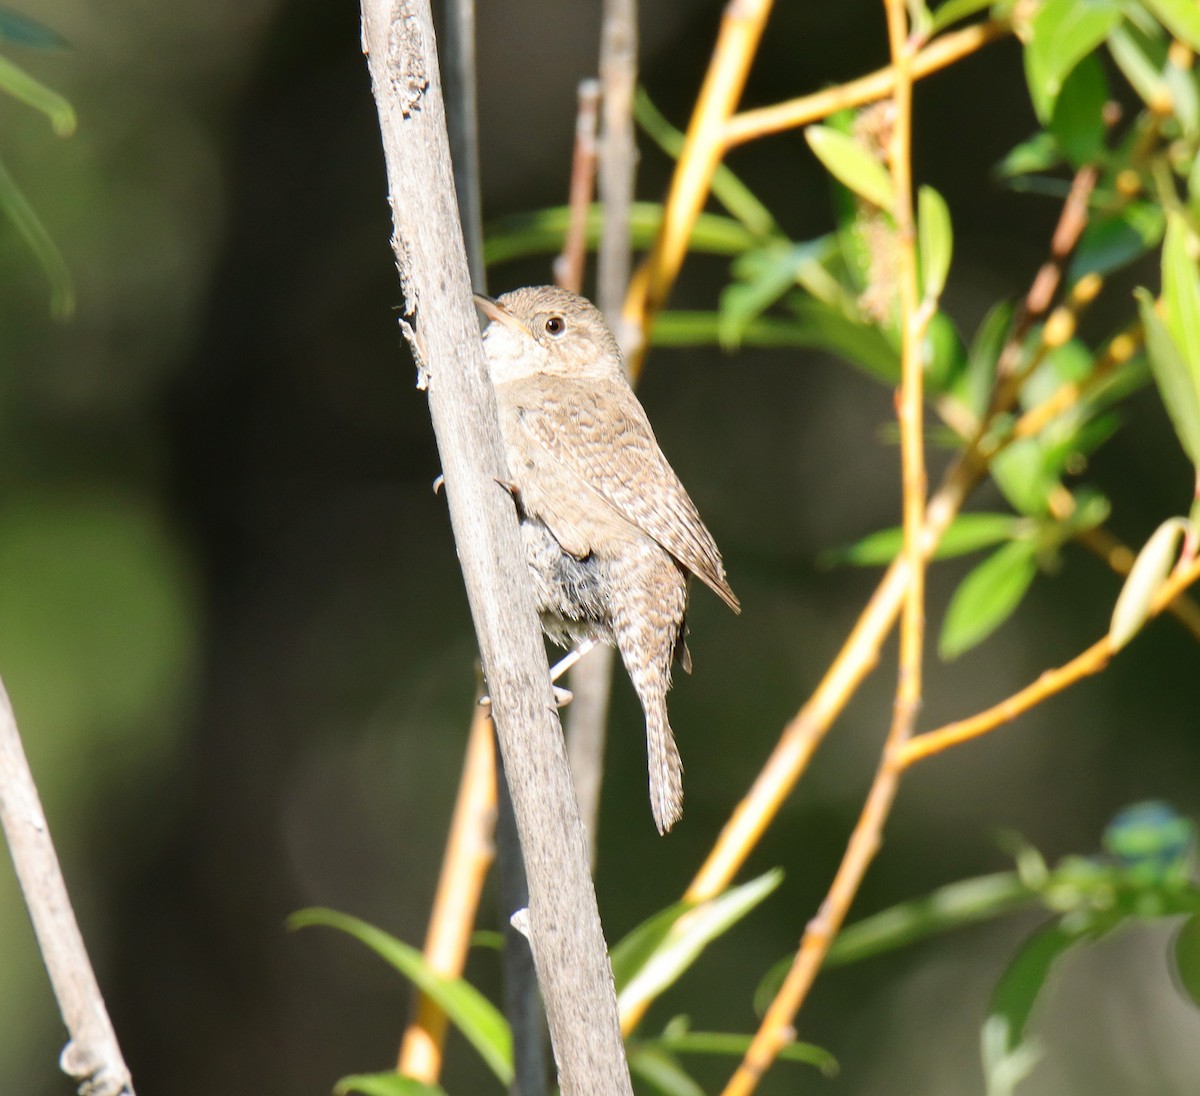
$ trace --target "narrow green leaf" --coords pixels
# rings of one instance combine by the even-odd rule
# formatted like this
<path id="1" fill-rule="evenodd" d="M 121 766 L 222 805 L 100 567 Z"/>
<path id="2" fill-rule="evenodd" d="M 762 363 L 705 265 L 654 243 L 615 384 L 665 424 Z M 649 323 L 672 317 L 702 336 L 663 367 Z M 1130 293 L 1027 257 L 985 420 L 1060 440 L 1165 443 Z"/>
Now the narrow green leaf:
<path id="1" fill-rule="evenodd" d="M 1166 326 L 1158 317 L 1152 297 L 1146 290 L 1140 289 L 1135 291 L 1139 304 L 1139 312 L 1143 323 L 1147 351 L 1153 374 L 1169 416 L 1184 449 L 1193 463 L 1200 468 L 1200 404 L 1191 372 Z"/>
<path id="2" fill-rule="evenodd" d="M 1130 84 L 1146 104 L 1160 104 L 1166 92 L 1166 88 L 1161 65 L 1155 63 L 1131 30 L 1123 26 L 1116 26 L 1108 36 L 1108 48 L 1114 60 Z"/>
<path id="3" fill-rule="evenodd" d="M 672 910 L 673 922 L 647 954 L 643 942 L 628 943 L 629 952 L 638 954 L 639 963 L 627 963 L 621 953 L 627 942 L 623 940 L 612 952 L 614 971 L 620 966 L 624 975 L 618 984 L 618 1005 L 622 1016 L 654 999 L 677 980 L 694 962 L 710 943 L 744 917 L 779 885 L 783 877 L 782 870 L 774 869 L 748 883 L 729 889 L 716 898 L 687 910 Z M 659 915 L 635 930 L 631 936 L 636 938 L 642 934 L 656 936 L 660 928 Z"/>
<path id="4" fill-rule="evenodd" d="M 714 170 L 711 185 L 713 195 L 731 215 L 757 236 L 765 239 L 783 235 L 769 210 L 735 174 L 728 166 L 722 163 Z M 670 124 L 653 103 L 644 89 L 640 86 L 635 93 L 634 116 L 637 123 L 666 154 L 676 160 L 681 154 L 685 140 L 685 134 Z"/>
<path id="5" fill-rule="evenodd" d="M 1028 939 L 1005 971 L 994 990 L 989 1011 L 991 1017 L 999 1018 L 1005 1025 L 1009 1050 L 1025 1041 L 1027 1027 L 1037 1001 L 1055 964 L 1067 950 L 1092 934 L 1087 922 L 1063 921 L 1039 930 Z"/>
<path id="6" fill-rule="evenodd" d="M 1173 943 L 1174 972 L 1178 989 L 1196 1005 L 1200 1007 L 1200 913 L 1185 920 L 1176 934 Z"/>
<path id="7" fill-rule="evenodd" d="M 1153 598 L 1169 573 L 1177 557 L 1179 542 L 1189 526 L 1184 518 L 1174 517 L 1162 523 L 1140 551 L 1118 597 L 1110 623 L 1109 638 L 1115 650 L 1121 649 L 1135 636 L 1147 619 Z"/>
<path id="8" fill-rule="evenodd" d="M 1190 374 L 1198 409 L 1200 406 L 1200 272 L 1188 249 L 1190 233 L 1183 215 L 1177 211 L 1168 216 L 1163 252 L 1162 271 L 1163 295 L 1167 310 L 1167 325 L 1176 346 L 1180 351 Z"/>
<path id="9" fill-rule="evenodd" d="M 657 1096 L 705 1096 L 704 1091 L 671 1055 L 652 1045 L 640 1043 L 628 1048 L 628 1062 L 632 1076 L 647 1086 Z M 642 1091 L 640 1084 L 638 1091 Z"/>
<path id="10" fill-rule="evenodd" d="M 1065 80 L 1081 59 L 1098 47 L 1121 18 L 1121 9 L 1114 0 L 1043 0 L 1030 23 L 1031 39 L 1025 50 L 1026 77 L 1035 111 L 1042 124 L 1048 123 Z"/>
<path id="11" fill-rule="evenodd" d="M 1200 7 L 1192 0 L 1142 0 L 1146 7 L 1155 14 L 1172 35 L 1186 43 L 1194 50 L 1200 51 Z"/>
<path id="12" fill-rule="evenodd" d="M 0 162 L 0 211 L 8 215 L 43 269 L 50 284 L 51 294 L 51 313 L 57 318 L 67 318 L 74 310 L 74 294 L 70 273 L 56 245 L 13 178 Z"/>
<path id="13" fill-rule="evenodd" d="M 1016 872 L 1001 872 L 948 884 L 921 898 L 901 903 L 847 927 L 837 937 L 826 960 L 828 965 L 842 965 L 866 959 L 934 935 L 1001 916 L 1038 903 L 1038 895 L 1021 881 Z"/>
<path id="14" fill-rule="evenodd" d="M 955 519 L 945 533 L 934 554 L 935 559 L 952 558 L 1012 539 L 1022 530 L 1022 520 L 1009 514 L 995 513 L 967 513 Z M 903 531 L 901 527 L 892 527 L 872 534 L 849 546 L 831 550 L 819 558 L 822 565 L 848 564 L 858 566 L 878 566 L 890 564 L 903 548 Z"/>
<path id="15" fill-rule="evenodd" d="M 0 56 L 0 89 L 46 115 L 49 119 L 56 134 L 60 136 L 70 136 L 76 129 L 77 117 L 73 107 L 68 100 L 42 83 L 6 58 Z"/>
<path id="16" fill-rule="evenodd" d="M 944 288 L 951 261 L 953 242 L 952 227 L 948 208 L 943 198 L 932 187 L 921 186 L 918 197 L 918 235 L 924 300 L 939 300 Z"/>
<path id="17" fill-rule="evenodd" d="M 44 49 L 69 49 L 69 43 L 55 30 L 22 14 L 6 8 L 0 8 L 0 39 L 25 47 Z"/>
<path id="18" fill-rule="evenodd" d="M 570 216 L 569 207 L 561 206 L 496 219 L 488 225 L 485 235 L 485 261 L 489 266 L 533 255 L 554 254 L 561 249 Z M 690 250 L 720 255 L 737 256 L 760 243 L 760 239 L 735 220 L 718 214 L 702 213 L 697 219 L 689 243 Z M 634 248 L 651 247 L 661 222 L 662 207 L 659 203 L 635 202 L 631 209 L 631 238 Z M 589 210 L 586 228 L 589 248 L 595 248 L 599 239 L 602 217 L 600 204 L 593 204 Z"/>
<path id="19" fill-rule="evenodd" d="M 504 1017 L 479 991 L 462 979 L 446 979 L 431 970 L 420 951 L 360 919 L 328 909 L 312 908 L 293 913 L 286 923 L 291 930 L 318 925 L 334 928 L 355 938 L 372 950 L 406 977 L 441 1008 L 479 1053 L 500 1081 L 506 1085 L 511 1082 L 513 1074 L 511 1033 Z"/>
<path id="20" fill-rule="evenodd" d="M 1156 203 L 1132 201 L 1114 215 L 1096 215 L 1088 222 L 1069 268 L 1068 279 L 1072 283 L 1089 273 L 1106 275 L 1127 265 L 1157 246 L 1163 235 L 1165 220 L 1161 207 Z"/>
<path id="21" fill-rule="evenodd" d="M 949 26 L 991 6 L 992 0 L 945 0 L 933 13 L 931 25 L 931 33 L 935 34 Z"/>
<path id="22" fill-rule="evenodd" d="M 811 283 L 813 272 L 822 273 L 831 280 L 821 265 L 829 257 L 836 245 L 836 241 L 832 235 L 796 244 L 781 242 L 747 252 L 734 261 L 735 280 L 722 291 L 720 299 L 721 328 L 718 335 L 724 349 L 735 349 L 746 327 L 786 293 L 794 288 L 802 278 Z"/>
<path id="23" fill-rule="evenodd" d="M 986 1020 L 981 1029 L 981 1056 L 987 1096 L 1014 1096 L 1018 1085 L 1030 1074 L 1040 1059 L 1042 1052 L 1039 1044 L 1033 1041 L 1017 1042 L 1013 1045 L 1007 1022 L 1002 1016 L 993 1015 Z"/>
<path id="24" fill-rule="evenodd" d="M 668 1032 L 657 1038 L 648 1040 L 646 1045 L 656 1046 L 674 1054 L 698 1054 L 743 1057 L 752 1042 L 752 1036 L 732 1033 L 686 1031 L 678 1034 Z M 835 1057 L 825 1049 L 810 1043 L 790 1042 L 781 1047 L 778 1056 L 780 1060 L 815 1066 L 827 1077 L 836 1076 L 840 1068 Z"/>
<path id="25" fill-rule="evenodd" d="M 1008 179 L 1018 176 L 1048 171 L 1062 162 L 1062 152 L 1052 133 L 1041 129 L 1033 136 L 1011 149 L 993 170 L 997 178 Z"/>
<path id="26" fill-rule="evenodd" d="M 1067 78 L 1055 103 L 1049 127 L 1057 144 L 1073 167 L 1078 168 L 1097 161 L 1104 154 L 1107 129 L 1103 115 L 1103 108 L 1109 97 L 1108 82 L 1099 58 L 1094 53 L 1083 58 Z"/>
<path id="27" fill-rule="evenodd" d="M 356 1093 L 366 1096 L 447 1096 L 441 1086 L 429 1084 L 390 1071 L 371 1074 L 361 1074 L 347 1076 L 338 1081 L 333 1090 L 335 1096 L 349 1096 Z"/>
<path id="28" fill-rule="evenodd" d="M 1002 350 L 1007 340 L 1015 311 L 1015 304 L 1011 301 L 1001 301 L 990 309 L 978 329 L 969 349 L 967 368 L 960 382 L 959 397 L 977 418 L 982 418 L 986 411 L 994 385 L 997 364 Z"/>
<path id="29" fill-rule="evenodd" d="M 811 149 L 826 168 L 838 181 L 865 200 L 890 213 L 895 204 L 894 184 L 889 173 L 883 164 L 851 137 L 827 126 L 811 125 L 805 129 L 805 137 Z"/>
<path id="30" fill-rule="evenodd" d="M 993 460 L 990 471 L 997 485 L 1008 501 L 1019 514 L 1041 518 L 1047 515 L 1049 493 L 1054 483 L 1054 477 L 1047 471 L 1045 455 L 1039 438 L 1022 438 L 1010 444 Z"/>
<path id="31" fill-rule="evenodd" d="M 945 660 L 956 658 L 986 638 L 1014 612 L 1027 591 L 1037 572 L 1035 555 L 1036 547 L 1032 541 L 1014 541 L 1002 547 L 971 571 L 956 590 L 949 604 L 939 640 L 939 652 Z"/>

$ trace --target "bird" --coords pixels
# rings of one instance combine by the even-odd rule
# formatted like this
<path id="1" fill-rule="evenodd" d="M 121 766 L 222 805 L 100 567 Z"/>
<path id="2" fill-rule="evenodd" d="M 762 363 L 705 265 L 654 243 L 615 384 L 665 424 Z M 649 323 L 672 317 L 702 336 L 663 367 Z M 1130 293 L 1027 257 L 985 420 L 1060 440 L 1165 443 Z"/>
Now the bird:
<path id="1" fill-rule="evenodd" d="M 515 503 L 541 625 L 549 640 L 579 654 L 598 642 L 616 646 L 645 715 L 650 806 L 660 835 L 667 833 L 683 814 L 682 763 L 668 716 L 667 701 L 673 662 L 691 673 L 686 624 L 689 580 L 693 576 L 712 589 L 735 613 L 741 611 L 714 539 L 660 448 L 646 414 L 627 379 L 619 347 L 600 311 L 582 296 L 549 285 L 520 288 L 494 299 L 476 294 L 476 305 L 489 321 L 482 335 L 489 373 L 496 397 L 509 474 L 505 484 Z"/>

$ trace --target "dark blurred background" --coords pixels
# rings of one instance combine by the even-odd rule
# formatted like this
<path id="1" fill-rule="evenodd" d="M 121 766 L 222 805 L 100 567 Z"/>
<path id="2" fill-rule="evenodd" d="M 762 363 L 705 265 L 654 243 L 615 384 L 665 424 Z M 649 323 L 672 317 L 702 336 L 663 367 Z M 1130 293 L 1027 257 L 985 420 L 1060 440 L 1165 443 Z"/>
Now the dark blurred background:
<path id="1" fill-rule="evenodd" d="M 79 133 L 63 142 L 27 107 L 0 99 L 0 152 L 60 245 L 77 282 L 78 310 L 68 324 L 50 321 L 44 283 L 7 221 L 0 228 L 0 661 L 113 1016 L 140 1093 L 322 1094 L 343 1074 L 389 1067 L 407 1011 L 408 987 L 357 944 L 325 932 L 285 933 L 288 913 L 318 903 L 357 914 L 416 944 L 422 939 L 472 705 L 474 643 L 443 500 L 430 490 L 439 469 L 424 401 L 395 323 L 399 302 L 376 121 L 352 3 L 26 0 L 22 9 L 66 35 L 73 51 L 12 56 L 77 105 Z M 618 674 L 602 809 L 598 893 L 610 941 L 677 898 L 786 721 L 814 686 L 873 588 L 874 573 L 818 570 L 816 553 L 899 520 L 897 452 L 881 431 L 892 419 L 890 391 L 815 352 L 654 352 L 641 391 L 661 442 L 715 533 L 746 611 L 737 619 L 700 589 L 691 619 L 696 674 L 679 682 L 671 704 L 688 770 L 688 814 L 669 839 L 656 837 L 646 803 L 641 717 L 625 677 Z M 1103 823 L 1124 804 L 1154 795 L 1197 813 L 1196 650 L 1181 628 L 1164 620 L 1097 678 L 990 738 L 923 764 L 907 781 L 855 915 L 1009 863 L 995 835 L 1017 830 L 1051 857 L 1095 850 Z M 835 1081 L 781 1065 L 761 1091 L 930 1096 L 982 1092 L 977 1039 L 991 986 L 1033 921 L 986 927 L 821 977 L 798 1033 L 831 1049 L 844 1067 Z M 946 307 L 968 336 L 993 300 L 1023 292 L 1045 251 L 1056 205 L 999 188 L 989 168 L 1033 127 L 1016 44 L 1002 43 L 918 87 L 916 171 L 948 198 L 957 245 Z M 649 1029 L 684 1011 L 697 1029 L 754 1030 L 751 994 L 766 966 L 793 947 L 828 884 L 866 788 L 891 709 L 892 645 L 742 877 L 784 864 L 783 889 L 712 950 L 648 1018 Z M 1200 1071 L 1200 1022 L 1169 985 L 1163 929 L 1126 934 L 1069 956 L 1039 1024 L 1047 1055 L 1022 1093 L 1192 1093 Z M 485 215 L 561 204 L 566 193 L 576 82 L 596 69 L 599 5 L 483 4 L 479 45 Z M 1089 555 L 1068 547 L 1060 573 L 1041 578 L 1019 613 L 991 641 L 951 666 L 932 661 L 922 726 L 972 712 L 1075 654 L 1103 631 L 1119 584 Z M 866 72 L 887 59 L 883 14 L 876 0 L 778 5 L 745 100 L 762 105 Z M 54 1066 L 64 1038 L 7 861 L 0 868 L 0 1092 L 39 1096 L 71 1090 Z M 1114 498 L 1113 530 L 1134 545 L 1189 501 L 1189 472 L 1155 396 L 1144 392 L 1087 473 Z M 682 126 L 706 65 L 722 7 L 714 0 L 643 4 L 641 78 L 666 116 Z M 831 227 L 830 191 L 798 133 L 739 150 L 731 162 L 797 239 Z M 673 303 L 711 309 L 728 273 L 723 260 L 689 259 Z M 449 1091 L 495 1091 L 468 1045 L 451 1041 Z M 671 166 L 644 142 L 638 197 L 661 198 Z M 548 259 L 493 270 L 492 290 L 550 280 Z M 931 628 L 970 561 L 938 566 L 931 580 Z M 1130 311 L 1124 287 L 1092 319 L 1094 338 Z M 484 950 L 468 975 L 494 996 L 497 960 Z M 699 1069 L 714 1090 L 730 1066 Z"/>

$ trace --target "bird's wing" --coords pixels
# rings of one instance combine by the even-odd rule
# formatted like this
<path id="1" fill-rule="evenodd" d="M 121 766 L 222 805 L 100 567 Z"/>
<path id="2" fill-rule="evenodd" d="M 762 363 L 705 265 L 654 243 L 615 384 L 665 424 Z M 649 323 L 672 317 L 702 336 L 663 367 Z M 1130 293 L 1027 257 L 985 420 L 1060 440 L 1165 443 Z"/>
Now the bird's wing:
<path id="1" fill-rule="evenodd" d="M 707 584 L 736 612 L 741 609 L 726 579 L 720 553 L 695 506 L 659 448 L 646 414 L 630 389 L 619 382 L 566 380 L 560 377 L 547 384 L 541 376 L 521 381 L 516 400 L 516 425 L 573 479 L 578 478 L 621 517 L 655 540 L 681 564 Z"/>

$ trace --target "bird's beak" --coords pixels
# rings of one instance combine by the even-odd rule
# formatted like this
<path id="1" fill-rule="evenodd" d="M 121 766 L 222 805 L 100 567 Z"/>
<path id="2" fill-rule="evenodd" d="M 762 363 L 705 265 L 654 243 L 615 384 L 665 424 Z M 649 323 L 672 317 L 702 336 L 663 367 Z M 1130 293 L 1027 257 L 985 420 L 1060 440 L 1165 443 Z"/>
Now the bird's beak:
<path id="1" fill-rule="evenodd" d="M 515 317 L 496 301 L 484 294 L 473 294 L 475 304 L 478 310 L 491 321 L 497 322 L 521 334 L 528 336 L 529 332 Z"/>

